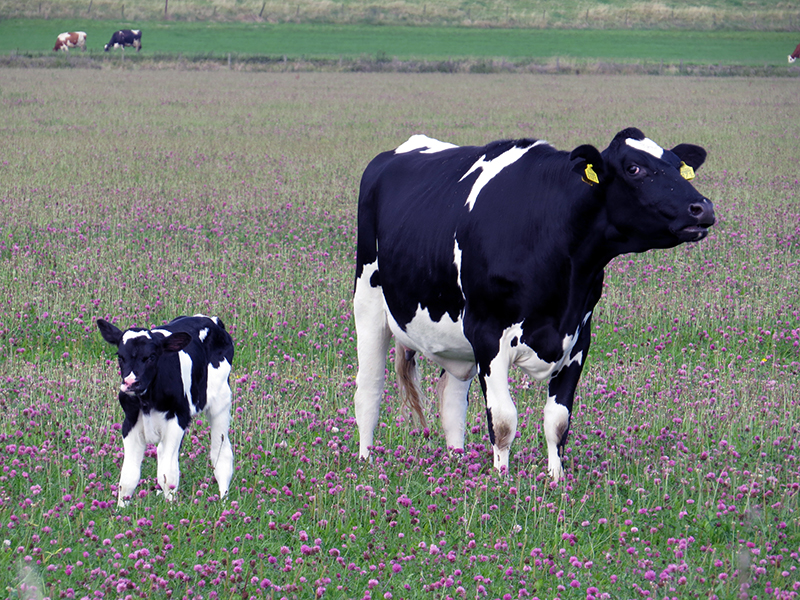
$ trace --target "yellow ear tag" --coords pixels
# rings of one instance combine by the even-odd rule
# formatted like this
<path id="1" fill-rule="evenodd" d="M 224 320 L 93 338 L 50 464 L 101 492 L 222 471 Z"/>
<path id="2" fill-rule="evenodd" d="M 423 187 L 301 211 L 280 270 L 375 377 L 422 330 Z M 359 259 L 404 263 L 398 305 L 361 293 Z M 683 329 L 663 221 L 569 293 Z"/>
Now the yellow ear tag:
<path id="1" fill-rule="evenodd" d="M 680 171 L 681 176 L 688 181 L 690 181 L 695 178 L 695 176 L 693 168 L 687 165 L 683 162 L 681 162 Z"/>
<path id="2" fill-rule="evenodd" d="M 593 165 L 591 163 L 587 163 L 585 170 L 585 176 L 582 180 L 590 185 L 594 183 L 599 185 L 599 178 L 595 172 L 592 168 Z"/>

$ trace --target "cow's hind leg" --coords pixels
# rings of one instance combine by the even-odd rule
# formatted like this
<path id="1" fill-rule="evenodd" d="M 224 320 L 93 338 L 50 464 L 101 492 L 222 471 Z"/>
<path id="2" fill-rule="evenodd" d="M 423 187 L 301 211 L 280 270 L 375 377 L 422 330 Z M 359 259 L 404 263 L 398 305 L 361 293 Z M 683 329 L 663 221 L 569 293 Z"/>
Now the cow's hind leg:
<path id="1" fill-rule="evenodd" d="M 208 373 L 208 400 L 206 412 L 210 425 L 211 442 L 210 447 L 210 460 L 214 468 L 215 477 L 218 484 L 221 498 L 227 494 L 232 476 L 234 467 L 233 453 L 229 437 L 231 401 L 232 395 L 228 380 L 231 367 L 225 359 L 217 369 L 209 364 Z"/>
<path id="2" fill-rule="evenodd" d="M 370 268 L 365 267 L 356 284 L 354 299 L 354 313 L 357 338 L 358 371 L 356 378 L 356 390 L 354 399 L 356 420 L 359 431 L 359 456 L 365 459 L 369 457 L 369 447 L 373 445 L 375 429 L 378 423 L 380 406 L 385 384 L 386 357 L 391 339 L 391 331 L 388 325 L 381 288 L 371 286 L 370 278 L 377 268 L 376 264 Z"/>
<path id="3" fill-rule="evenodd" d="M 467 408 L 468 408 L 468 393 L 472 379 L 462 381 L 445 371 L 440 378 L 437 390 L 440 401 L 440 416 L 447 446 L 456 449 L 463 449 L 465 437 Z"/>
<path id="4" fill-rule="evenodd" d="M 185 431 L 178 423 L 178 417 L 174 418 L 165 421 L 160 442 L 157 447 L 157 480 L 166 500 L 171 502 L 174 498 L 180 480 L 179 457 L 180 447 Z"/>

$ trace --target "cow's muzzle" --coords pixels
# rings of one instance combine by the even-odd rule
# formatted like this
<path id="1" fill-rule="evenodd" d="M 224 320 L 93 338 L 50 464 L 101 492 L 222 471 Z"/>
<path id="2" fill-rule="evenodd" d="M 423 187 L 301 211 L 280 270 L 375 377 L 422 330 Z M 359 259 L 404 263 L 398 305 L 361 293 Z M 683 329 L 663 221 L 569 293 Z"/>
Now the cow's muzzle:
<path id="1" fill-rule="evenodd" d="M 708 228 L 715 224 L 715 216 L 712 203 L 704 197 L 701 201 L 692 203 L 688 209 L 689 217 L 693 222 L 677 231 L 676 234 L 682 242 L 699 241 L 706 237 L 708 233 Z"/>

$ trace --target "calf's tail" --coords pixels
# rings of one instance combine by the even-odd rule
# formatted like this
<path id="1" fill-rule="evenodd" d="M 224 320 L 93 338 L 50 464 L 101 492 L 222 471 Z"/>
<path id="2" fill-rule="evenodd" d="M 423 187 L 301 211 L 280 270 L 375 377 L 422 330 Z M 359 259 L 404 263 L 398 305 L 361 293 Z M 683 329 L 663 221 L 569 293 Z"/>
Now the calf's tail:
<path id="1" fill-rule="evenodd" d="M 411 411 L 412 417 L 416 417 L 422 428 L 427 427 L 421 404 L 423 395 L 420 386 L 420 382 L 415 355 L 415 351 L 406 348 L 397 342 L 395 357 L 395 367 L 402 404 Z"/>

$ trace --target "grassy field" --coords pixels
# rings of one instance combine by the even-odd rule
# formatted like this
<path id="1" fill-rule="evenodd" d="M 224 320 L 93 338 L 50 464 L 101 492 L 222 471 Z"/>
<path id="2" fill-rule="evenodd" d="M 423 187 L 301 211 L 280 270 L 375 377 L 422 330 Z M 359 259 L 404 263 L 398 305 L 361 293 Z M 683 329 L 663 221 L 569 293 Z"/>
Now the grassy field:
<path id="1" fill-rule="evenodd" d="M 796 3 L 786 0 L 647 0 L 578 0 L 557 3 L 550 0 L 336 0 L 295 0 L 291 2 L 276 0 L 120 0 L 40 0 L 33 1 L 0 0 L 0 17 L 11 18 L 83 19 L 148 21 L 163 20 L 218 22 L 318 23 L 490 27 L 557 28 L 594 28 L 609 29 L 628 28 L 706 30 L 730 29 L 743 30 L 794 31 L 800 30 L 800 12 Z"/>
<path id="2" fill-rule="evenodd" d="M 584 61 L 638 62 L 642 61 L 696 64 L 747 65 L 785 65 L 787 55 L 795 48 L 797 35 L 785 32 L 683 31 L 487 29 L 456 27 L 379 27 L 364 25 L 196 23 L 177 22 L 135 23 L 143 32 L 143 55 L 195 55 L 223 57 L 229 54 L 299 58 L 350 59 L 365 56 L 404 60 L 417 59 L 439 60 L 464 58 L 522 60 L 558 57 Z M 93 54 L 100 53 L 116 28 L 130 27 L 132 23 L 77 20 L 14 20 L 0 22 L 0 54 L 17 53 L 50 53 L 59 32 L 79 30 L 88 32 L 88 50 Z"/>
<path id="3" fill-rule="evenodd" d="M 0 73 L 0 211 L 0 596 L 8 598 L 563 598 L 793 598 L 800 592 L 800 388 L 800 222 L 796 152 L 800 138 L 796 84 L 792 80 L 583 76 L 495 76 L 2 69 Z M 682 142 L 702 144 L 710 155 L 694 182 L 715 204 L 719 222 L 701 244 L 618 258 L 608 267 L 606 292 L 594 317 L 595 338 L 578 394 L 563 483 L 549 484 L 541 425 L 545 388 L 511 372 L 521 420 L 508 480 L 495 476 L 481 400 L 474 385 L 465 454 L 448 456 L 430 404 L 431 431 L 414 429 L 399 411 L 393 376 L 389 380 L 373 464 L 360 464 L 352 404 L 356 360 L 352 308 L 356 192 L 361 171 L 373 156 L 419 132 L 464 145 L 506 137 L 539 136 L 565 150 L 587 142 L 603 149 L 617 131 L 632 124 L 668 148 Z M 125 511 L 114 508 L 122 451 L 114 350 L 101 340 L 93 321 L 100 316 L 122 325 L 155 325 L 195 311 L 221 316 L 235 338 L 233 439 L 236 465 L 230 497 L 220 502 L 207 456 L 210 432 L 199 417 L 182 446 L 179 500 L 168 507 L 156 492 L 154 448 L 148 451 L 138 496 Z M 437 372 L 426 367 L 423 387 L 434 390 Z"/>

